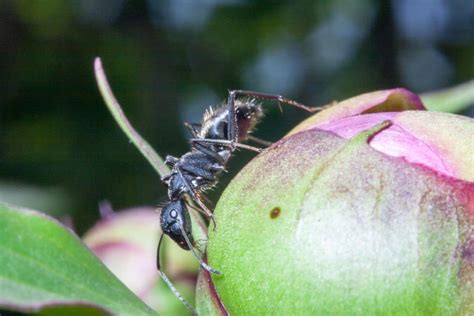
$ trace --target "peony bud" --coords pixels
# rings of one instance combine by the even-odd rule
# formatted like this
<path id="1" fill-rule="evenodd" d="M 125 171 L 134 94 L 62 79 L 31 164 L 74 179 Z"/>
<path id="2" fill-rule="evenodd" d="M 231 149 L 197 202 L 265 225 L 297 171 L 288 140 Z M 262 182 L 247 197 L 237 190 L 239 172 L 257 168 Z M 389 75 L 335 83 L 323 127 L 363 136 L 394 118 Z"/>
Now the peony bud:
<path id="1" fill-rule="evenodd" d="M 202 271 L 198 283 L 197 300 L 198 310 L 203 314 L 229 314 L 238 315 L 265 314 L 300 315 L 305 314 L 405 314 L 443 314 L 474 314 L 474 124 L 472 119 L 450 114 L 427 112 L 419 98 L 403 88 L 364 94 L 344 101 L 311 117 L 296 127 L 288 136 L 277 142 L 254 159 L 234 178 L 223 194 L 215 210 L 216 230 L 210 230 L 208 249 L 209 264 L 222 272 L 221 276 L 210 276 Z"/>

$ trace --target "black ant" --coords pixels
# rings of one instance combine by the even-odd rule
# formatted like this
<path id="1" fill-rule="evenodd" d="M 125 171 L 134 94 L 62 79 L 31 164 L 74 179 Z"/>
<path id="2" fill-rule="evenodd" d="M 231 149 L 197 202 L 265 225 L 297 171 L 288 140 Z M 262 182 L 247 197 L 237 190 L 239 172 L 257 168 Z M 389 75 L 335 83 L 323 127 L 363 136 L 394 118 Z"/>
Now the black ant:
<path id="1" fill-rule="evenodd" d="M 162 182 L 167 186 L 169 201 L 163 206 L 160 218 L 161 230 L 178 244 L 183 249 L 190 250 L 199 262 L 202 268 L 214 274 L 221 273 L 207 265 L 194 250 L 195 244 L 192 234 L 192 227 L 185 197 L 189 197 L 199 206 L 198 210 L 202 212 L 215 224 L 212 213 L 201 200 L 201 193 L 206 190 L 216 185 L 218 176 L 224 169 L 233 152 L 238 148 L 242 148 L 258 152 L 262 152 L 262 149 L 240 143 L 250 138 L 249 134 L 263 116 L 262 104 L 257 103 L 256 99 L 277 101 L 279 105 L 283 103 L 311 112 L 319 111 L 325 107 L 308 107 L 295 101 L 287 99 L 281 96 L 241 90 L 234 90 L 229 92 L 227 103 L 216 109 L 211 108 L 206 111 L 201 124 L 189 123 L 185 124 L 192 136 L 191 140 L 191 150 L 179 158 L 167 156 L 165 162 L 171 169 L 171 173 L 162 178 Z M 164 235 L 161 235 L 157 252 L 157 267 L 163 279 L 178 298 L 194 313 L 194 309 L 179 293 L 161 270 L 159 257 L 161 242 Z M 241 99 L 236 99 L 236 95 L 246 97 Z M 256 138 L 252 138 L 253 140 L 267 143 Z"/>

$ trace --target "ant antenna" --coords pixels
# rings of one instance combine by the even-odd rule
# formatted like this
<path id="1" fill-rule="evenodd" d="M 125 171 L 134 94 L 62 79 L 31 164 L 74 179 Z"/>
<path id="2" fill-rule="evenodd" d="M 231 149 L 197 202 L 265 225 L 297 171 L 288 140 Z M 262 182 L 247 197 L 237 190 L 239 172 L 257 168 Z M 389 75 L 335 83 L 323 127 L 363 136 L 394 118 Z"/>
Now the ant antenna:
<path id="1" fill-rule="evenodd" d="M 180 229 L 187 245 L 196 259 L 197 259 L 201 267 L 205 270 L 209 272 L 214 274 L 221 275 L 221 272 L 217 270 L 214 269 L 205 263 L 202 259 L 195 251 L 193 246 L 184 230 L 183 226 L 181 225 L 180 224 Z"/>
<path id="2" fill-rule="evenodd" d="M 161 277 L 176 297 L 189 309 L 193 316 L 197 316 L 198 314 L 191 304 L 190 304 L 186 301 L 161 269 L 160 260 L 160 249 L 164 234 L 161 234 L 161 236 L 158 244 L 157 255 L 157 269 Z"/>

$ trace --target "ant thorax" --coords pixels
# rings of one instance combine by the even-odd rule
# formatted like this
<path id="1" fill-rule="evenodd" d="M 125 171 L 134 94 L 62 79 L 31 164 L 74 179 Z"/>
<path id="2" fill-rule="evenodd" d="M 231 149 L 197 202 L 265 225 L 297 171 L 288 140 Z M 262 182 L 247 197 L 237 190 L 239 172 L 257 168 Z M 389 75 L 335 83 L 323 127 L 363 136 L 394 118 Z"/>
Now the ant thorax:
<path id="1" fill-rule="evenodd" d="M 204 114 L 199 132 L 197 133 L 196 138 L 205 139 L 228 139 L 227 135 L 228 117 L 229 116 L 228 109 L 224 106 L 226 105 L 222 105 L 216 109 L 209 107 Z"/>

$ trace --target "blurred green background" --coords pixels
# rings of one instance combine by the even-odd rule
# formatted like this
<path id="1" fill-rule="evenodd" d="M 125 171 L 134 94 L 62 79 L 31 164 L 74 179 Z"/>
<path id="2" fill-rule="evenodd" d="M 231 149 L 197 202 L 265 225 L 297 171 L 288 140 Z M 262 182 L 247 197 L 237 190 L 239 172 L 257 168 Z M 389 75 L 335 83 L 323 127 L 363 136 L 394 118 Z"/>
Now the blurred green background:
<path id="1" fill-rule="evenodd" d="M 156 205 L 166 200 L 166 192 L 155 172 L 121 132 L 107 110 L 97 90 L 93 72 L 93 58 L 100 55 L 115 93 L 132 123 L 161 155 L 181 155 L 188 150 L 187 136 L 182 121 L 199 121 L 205 107 L 224 101 L 228 89 L 246 89 L 280 94 L 310 105 L 319 105 L 373 90 L 402 86 L 417 92 L 436 90 L 474 78 L 474 0 L 319 1 L 169 0 L 157 1 L 95 0 L 0 1 L 0 6 L 0 200 L 45 211 L 61 218 L 69 215 L 80 234 L 99 218 L 98 203 L 106 198 L 118 209 L 138 205 Z M 276 140 L 308 114 L 286 108 L 282 115 L 270 102 L 265 119 L 255 135 L 268 140 Z M 209 197 L 215 201 L 227 182 L 253 155 L 241 152 L 230 162 L 230 171 Z"/>

